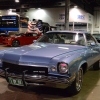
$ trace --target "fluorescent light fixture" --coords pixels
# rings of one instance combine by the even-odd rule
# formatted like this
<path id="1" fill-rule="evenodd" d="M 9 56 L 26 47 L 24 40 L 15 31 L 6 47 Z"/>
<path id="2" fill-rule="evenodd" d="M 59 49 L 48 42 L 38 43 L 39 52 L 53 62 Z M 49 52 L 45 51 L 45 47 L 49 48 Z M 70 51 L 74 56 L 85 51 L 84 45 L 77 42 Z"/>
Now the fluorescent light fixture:
<path id="1" fill-rule="evenodd" d="M 37 8 L 40 9 L 42 8 Z"/>
<path id="2" fill-rule="evenodd" d="M 74 8 L 77 8 L 77 6 L 74 6 Z"/>
<path id="3" fill-rule="evenodd" d="M 15 0 L 15 2 L 19 2 L 19 0 Z"/>
<path id="4" fill-rule="evenodd" d="M 9 9 L 9 11 L 12 11 L 12 9 Z"/>

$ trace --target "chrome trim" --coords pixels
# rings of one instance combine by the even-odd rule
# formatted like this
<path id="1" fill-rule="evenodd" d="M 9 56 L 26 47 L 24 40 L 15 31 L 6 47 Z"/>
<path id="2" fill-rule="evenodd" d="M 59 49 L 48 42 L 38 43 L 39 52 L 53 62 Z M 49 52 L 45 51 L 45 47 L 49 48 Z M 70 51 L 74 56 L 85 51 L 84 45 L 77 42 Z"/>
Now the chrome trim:
<path id="1" fill-rule="evenodd" d="M 13 61 L 7 61 L 9 60 L 5 59 L 1 61 L 4 62 L 15 64 L 18 64 L 19 62 L 20 61 L 15 61 L 11 60 Z"/>
<path id="2" fill-rule="evenodd" d="M 17 61 L 13 62 L 15 61 L 12 62 L 3 60 L 2 62 L 6 62 L 11 64 L 15 64 L 24 66 L 28 66 L 39 67 L 37 66 L 41 67 L 45 67 L 47 68 L 49 67 L 44 65 L 40 65 L 36 64 L 35 66 L 35 62 L 32 66 L 32 64 L 18 64 L 22 62 Z M 31 62 L 26 62 L 29 63 Z"/>
<path id="3" fill-rule="evenodd" d="M 37 65 L 33 64 L 35 65 L 23 64 L 17 64 L 19 65 L 28 66 L 39 67 L 44 67 L 48 68 L 48 66 L 41 65 Z M 19 61 L 19 63 L 20 63 L 20 62 Z"/>
<path id="4" fill-rule="evenodd" d="M 13 63 L 12 62 L 4 61 L 3 62 L 11 64 L 15 64 L 15 65 L 20 66 L 28 66 L 35 67 L 39 67 L 43 68 L 41 67 L 48 68 L 48 72 L 50 72 L 50 70 L 48 66 L 42 65 L 31 65 L 25 64 L 27 65 L 23 64 L 17 64 L 13 62 Z"/>
<path id="5" fill-rule="evenodd" d="M 56 84 L 60 85 L 64 84 L 66 86 L 70 85 L 73 80 L 71 80 L 76 78 L 74 77 L 68 77 L 70 78 L 67 77 L 59 78 L 56 76 L 48 76 L 40 75 L 36 75 L 30 76 L 32 75 L 26 75 L 23 71 L 23 74 L 22 75 L 18 75 L 13 73 L 10 73 L 6 72 L 6 78 L 5 75 L 5 71 L 1 69 L 0 70 L 0 76 L 1 76 L 7 79 L 7 77 L 15 78 L 22 79 L 25 84 L 24 85 L 25 87 L 27 82 L 27 85 L 41 85 L 39 86 L 43 85 L 53 87 L 57 86 L 56 85 L 54 86 L 51 84 Z"/>

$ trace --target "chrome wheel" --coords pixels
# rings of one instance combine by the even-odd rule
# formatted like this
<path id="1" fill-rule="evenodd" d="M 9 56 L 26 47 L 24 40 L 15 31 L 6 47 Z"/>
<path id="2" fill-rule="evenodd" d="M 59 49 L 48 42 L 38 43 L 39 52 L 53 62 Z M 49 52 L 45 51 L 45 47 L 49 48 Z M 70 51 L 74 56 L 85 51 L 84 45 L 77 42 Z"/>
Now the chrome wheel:
<path id="1" fill-rule="evenodd" d="M 79 91 L 81 90 L 83 79 L 83 72 L 82 68 L 80 68 L 77 75 L 76 80 L 76 90 Z"/>
<path id="2" fill-rule="evenodd" d="M 69 92 L 72 94 L 78 94 L 76 93 L 80 92 L 81 88 L 82 88 L 83 76 L 83 70 L 84 69 L 80 68 L 77 73 L 76 76 L 75 80 L 73 82 L 70 87 L 69 87 L 71 91 Z"/>
<path id="3" fill-rule="evenodd" d="M 13 41 L 12 42 L 12 46 L 14 47 L 18 47 L 19 45 L 19 41 L 15 40 Z"/>

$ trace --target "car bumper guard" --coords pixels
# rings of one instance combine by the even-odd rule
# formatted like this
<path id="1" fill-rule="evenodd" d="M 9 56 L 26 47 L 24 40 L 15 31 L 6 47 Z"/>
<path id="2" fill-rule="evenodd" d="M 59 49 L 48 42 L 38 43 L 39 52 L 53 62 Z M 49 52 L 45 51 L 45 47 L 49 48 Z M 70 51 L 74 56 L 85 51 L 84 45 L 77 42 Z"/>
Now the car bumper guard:
<path id="1" fill-rule="evenodd" d="M 25 87 L 29 85 L 33 85 L 44 86 L 42 85 L 46 86 L 55 87 L 61 88 L 65 88 L 69 86 L 74 80 L 75 79 L 75 75 L 72 76 L 74 77 L 68 77 L 70 76 L 64 77 L 59 77 L 61 76 L 57 77 L 59 76 L 49 75 L 48 76 L 42 75 L 30 75 L 24 74 L 28 71 L 27 70 L 23 71 L 22 75 L 18 75 L 13 73 L 8 73 L 7 69 L 8 71 L 8 68 L 7 68 L 4 70 L 0 69 L 0 76 L 6 78 L 7 82 L 9 82 L 8 77 L 19 79 L 21 79 L 22 80 Z"/>

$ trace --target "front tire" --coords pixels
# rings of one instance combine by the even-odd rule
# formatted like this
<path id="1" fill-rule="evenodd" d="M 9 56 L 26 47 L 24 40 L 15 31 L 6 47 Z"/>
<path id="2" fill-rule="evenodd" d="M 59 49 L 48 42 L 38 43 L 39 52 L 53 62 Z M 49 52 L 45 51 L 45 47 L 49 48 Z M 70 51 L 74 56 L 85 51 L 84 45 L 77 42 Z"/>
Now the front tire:
<path id="1" fill-rule="evenodd" d="M 70 88 L 70 92 L 73 94 L 75 94 L 79 93 L 82 87 L 83 77 L 83 69 L 81 67 L 78 71 L 78 72 L 75 79 L 69 88 Z"/>
<path id="2" fill-rule="evenodd" d="M 13 40 L 12 43 L 13 48 L 14 47 L 18 47 L 20 44 L 18 40 Z"/>

